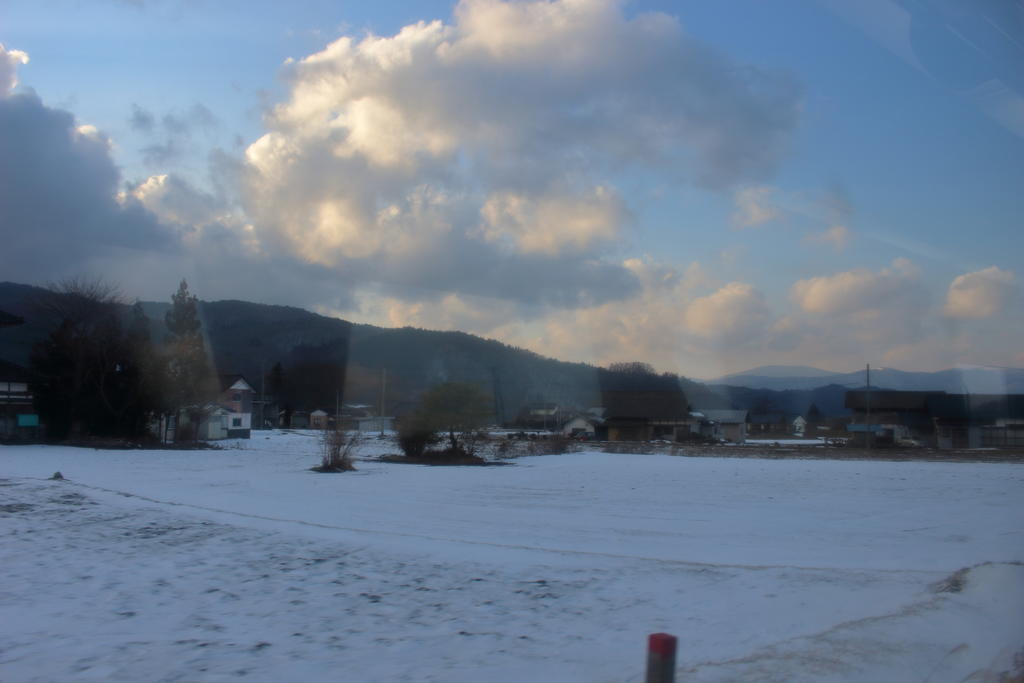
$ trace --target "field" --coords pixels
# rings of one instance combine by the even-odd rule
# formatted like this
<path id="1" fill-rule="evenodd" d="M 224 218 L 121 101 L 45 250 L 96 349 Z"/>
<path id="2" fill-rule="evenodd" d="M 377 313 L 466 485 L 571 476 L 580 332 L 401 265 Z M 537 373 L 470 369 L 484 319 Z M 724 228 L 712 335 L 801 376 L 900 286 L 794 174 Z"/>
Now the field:
<path id="1" fill-rule="evenodd" d="M 1019 464 L 705 457 L 587 452 L 520 458 L 507 467 L 426 467 L 373 461 L 395 447 L 375 438 L 362 444 L 354 474 L 315 474 L 316 439 L 308 433 L 271 433 L 216 451 L 124 451 L 35 446 L 0 446 L 0 679 L 7 681 L 103 680 L 134 681 L 256 680 L 429 681 L 642 681 L 646 634 L 663 630 L 679 636 L 678 681 L 995 681 L 1024 670 L 1024 467 Z M 48 479 L 58 469 L 65 481 Z"/>

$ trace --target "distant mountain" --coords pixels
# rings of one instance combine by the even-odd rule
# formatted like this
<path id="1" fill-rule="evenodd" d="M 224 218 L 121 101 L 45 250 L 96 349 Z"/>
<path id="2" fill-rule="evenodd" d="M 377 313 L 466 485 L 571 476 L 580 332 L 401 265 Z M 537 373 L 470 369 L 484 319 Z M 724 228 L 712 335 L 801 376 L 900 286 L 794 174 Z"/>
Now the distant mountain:
<path id="1" fill-rule="evenodd" d="M 764 365 L 741 372 L 730 374 L 714 380 L 708 380 L 709 383 L 743 385 L 742 380 L 750 378 L 827 378 L 840 375 L 841 373 L 823 370 L 808 366 Z"/>
<path id="2" fill-rule="evenodd" d="M 871 386 L 880 388 L 896 390 L 945 391 L 952 393 L 1024 393 L 1024 369 L 977 367 L 963 367 L 933 372 L 909 372 L 886 368 L 871 368 Z M 799 366 L 766 366 L 708 381 L 709 385 L 726 385 L 778 391 L 795 390 L 808 390 L 831 384 L 852 388 L 864 387 L 866 381 L 865 371 L 847 373 L 832 373 L 817 371 L 825 374 L 816 375 L 806 372 L 815 369 Z M 785 372 L 792 367 L 792 372 Z"/>

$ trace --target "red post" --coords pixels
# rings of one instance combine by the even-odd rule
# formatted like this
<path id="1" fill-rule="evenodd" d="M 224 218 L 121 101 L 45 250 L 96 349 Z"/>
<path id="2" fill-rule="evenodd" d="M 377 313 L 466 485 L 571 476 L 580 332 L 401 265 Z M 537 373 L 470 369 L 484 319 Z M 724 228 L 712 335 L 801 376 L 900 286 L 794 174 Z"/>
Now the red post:
<path id="1" fill-rule="evenodd" d="M 677 640 L 675 636 L 665 633 L 656 633 L 649 636 L 647 666 L 645 683 L 674 683 Z"/>

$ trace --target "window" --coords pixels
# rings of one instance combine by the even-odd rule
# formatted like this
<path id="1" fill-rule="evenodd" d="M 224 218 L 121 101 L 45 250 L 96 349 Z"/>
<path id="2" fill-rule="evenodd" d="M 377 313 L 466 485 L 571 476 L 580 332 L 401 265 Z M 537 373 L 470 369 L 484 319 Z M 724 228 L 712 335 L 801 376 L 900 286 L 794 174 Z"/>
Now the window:
<path id="1" fill-rule="evenodd" d="M 241 427 L 241 422 L 242 422 L 240 417 L 235 417 L 233 418 L 232 419 L 232 427 Z"/>
<path id="2" fill-rule="evenodd" d="M 240 402 L 242 400 L 242 396 L 240 392 L 237 392 L 232 395 L 232 401 L 236 402 Z"/>

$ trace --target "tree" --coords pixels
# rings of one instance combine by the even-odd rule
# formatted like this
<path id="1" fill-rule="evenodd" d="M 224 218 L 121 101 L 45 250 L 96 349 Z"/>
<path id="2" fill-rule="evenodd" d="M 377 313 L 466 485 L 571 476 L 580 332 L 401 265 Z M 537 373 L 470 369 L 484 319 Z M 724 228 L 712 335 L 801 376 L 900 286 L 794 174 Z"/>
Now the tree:
<path id="1" fill-rule="evenodd" d="M 449 382 L 432 387 L 424 396 L 415 417 L 433 432 L 446 432 L 448 436 L 448 451 L 453 454 L 466 453 L 467 436 L 482 428 L 494 414 L 487 395 L 475 384 Z"/>
<path id="2" fill-rule="evenodd" d="M 156 407 L 155 398 L 158 394 L 158 377 L 147 370 L 145 358 L 153 356 L 148 336 L 148 321 L 139 307 L 135 308 L 128 330 L 122 323 L 123 304 L 115 287 L 98 280 L 71 279 L 51 286 L 48 294 L 37 303 L 41 311 L 51 316 L 55 328 L 46 339 L 33 346 L 31 365 L 38 378 L 33 389 L 37 409 L 53 438 L 88 435 L 136 437 L 144 433 L 149 418 Z"/>
<path id="3" fill-rule="evenodd" d="M 189 413 L 194 424 L 198 419 L 200 404 L 212 395 L 210 384 L 211 376 L 198 311 L 198 298 L 189 293 L 187 282 L 183 279 L 177 291 L 172 297 L 172 305 L 165 315 L 167 352 L 166 363 L 167 389 L 167 403 L 176 414 L 184 410 Z"/>
<path id="4" fill-rule="evenodd" d="M 632 375 L 657 375 L 656 370 L 649 364 L 645 362 L 635 361 L 630 362 L 621 362 L 611 363 L 608 367 L 609 372 Z"/>

